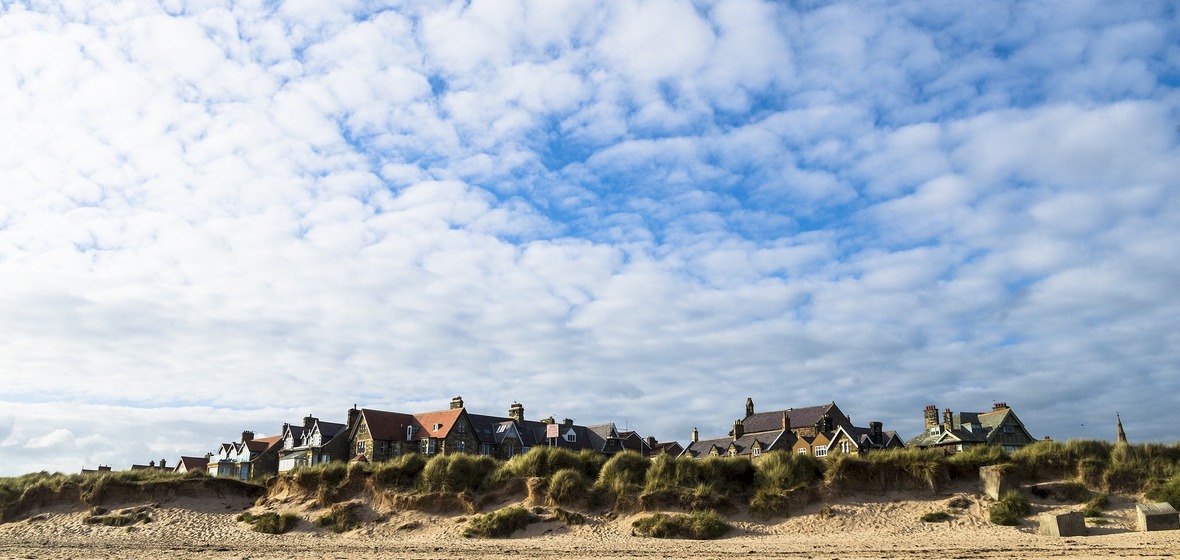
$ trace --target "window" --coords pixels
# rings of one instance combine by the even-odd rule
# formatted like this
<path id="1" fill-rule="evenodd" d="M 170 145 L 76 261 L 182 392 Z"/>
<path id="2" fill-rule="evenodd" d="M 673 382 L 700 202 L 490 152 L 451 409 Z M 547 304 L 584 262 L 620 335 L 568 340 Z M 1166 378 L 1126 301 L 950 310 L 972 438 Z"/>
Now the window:
<path id="1" fill-rule="evenodd" d="M 815 457 L 822 457 L 826 456 L 827 452 L 827 445 L 819 445 L 815 447 Z"/>
<path id="2" fill-rule="evenodd" d="M 760 449 L 759 447 L 755 447 L 752 449 L 752 453 L 753 457 L 759 457 L 760 455 Z"/>
<path id="3" fill-rule="evenodd" d="M 466 450 L 465 442 L 463 441 L 459 441 L 455 442 L 455 451 L 458 452 L 465 452 Z"/>
<path id="4" fill-rule="evenodd" d="M 797 454 L 802 455 L 806 455 L 807 453 L 807 449 L 805 448 L 798 448 L 797 450 Z"/>
<path id="5" fill-rule="evenodd" d="M 414 426 L 407 426 L 406 431 L 406 439 L 407 441 L 411 441 L 415 435 L 415 431 L 416 431 Z"/>
<path id="6" fill-rule="evenodd" d="M 1005 425 L 1003 428 L 1004 433 L 1009 434 L 1013 434 L 1015 431 L 1013 426 L 1009 425 Z"/>
<path id="7" fill-rule="evenodd" d="M 356 451 L 358 455 L 362 455 L 366 453 L 366 441 L 358 441 L 356 445 Z"/>
<path id="8" fill-rule="evenodd" d="M 728 456 L 732 457 L 736 457 L 737 453 L 736 449 L 731 447 L 728 451 Z"/>
<path id="9" fill-rule="evenodd" d="M 513 444 L 507 444 L 506 447 L 506 454 L 509 458 L 510 457 L 514 456 L 515 452 L 515 448 Z"/>
<path id="10" fill-rule="evenodd" d="M 480 443 L 480 455 L 485 456 L 490 455 L 490 445 L 487 443 Z"/>
<path id="11" fill-rule="evenodd" d="M 851 446 L 849 442 L 841 442 L 840 447 L 840 451 L 843 453 L 849 453 L 851 450 Z"/>
<path id="12" fill-rule="evenodd" d="M 565 434 L 564 439 L 568 442 L 574 443 L 577 439 L 576 434 L 572 429 Z"/>
<path id="13" fill-rule="evenodd" d="M 456 427 L 458 432 L 461 433 L 465 433 L 466 431 L 466 423 L 462 422 L 461 422 L 456 425 Z"/>
<path id="14" fill-rule="evenodd" d="M 527 454 L 530 450 L 531 448 L 527 446 L 522 446 L 521 453 L 523 454 Z"/>
<path id="15" fill-rule="evenodd" d="M 436 432 L 440 430 L 441 429 L 443 425 L 440 423 L 435 423 L 434 425 L 433 423 L 432 431 Z"/>
<path id="16" fill-rule="evenodd" d="M 388 442 L 384 441 L 381 441 L 378 446 L 380 454 L 384 455 L 388 453 Z"/>

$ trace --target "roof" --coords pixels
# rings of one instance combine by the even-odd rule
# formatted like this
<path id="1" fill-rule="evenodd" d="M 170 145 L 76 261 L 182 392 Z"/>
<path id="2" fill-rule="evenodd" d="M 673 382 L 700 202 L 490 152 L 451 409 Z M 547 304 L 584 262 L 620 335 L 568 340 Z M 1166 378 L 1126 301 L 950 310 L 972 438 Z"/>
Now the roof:
<path id="1" fill-rule="evenodd" d="M 339 423 L 320 421 L 317 420 L 317 424 L 321 435 L 325 441 L 329 440 L 347 428 L 347 425 L 343 423 Z"/>
<path id="2" fill-rule="evenodd" d="M 927 447 L 950 443 L 986 443 L 990 441 L 995 429 L 1004 424 L 1009 416 L 1015 416 L 1011 409 L 1007 407 L 983 413 L 973 412 L 961 412 L 952 414 L 952 423 L 949 431 L 940 423 L 937 431 L 933 432 L 928 430 L 906 442 L 906 446 L 915 447 Z"/>
<path id="3" fill-rule="evenodd" d="M 187 471 L 200 470 L 202 471 L 207 469 L 209 460 L 209 457 L 197 457 L 181 456 L 178 464 L 175 470 L 180 471 L 182 467 Z"/>
<path id="4" fill-rule="evenodd" d="M 829 404 L 757 413 L 746 416 L 742 421 L 743 428 L 745 433 L 780 431 L 782 427 L 782 419 L 784 412 L 787 416 L 791 427 L 796 428 L 817 425 L 826 413 L 833 419 L 834 426 L 842 426 L 851 427 L 851 423 L 847 419 L 839 410 L 834 402 Z"/>
<path id="5" fill-rule="evenodd" d="M 422 440 L 427 437 L 440 438 L 445 438 L 448 434 L 464 411 L 462 408 L 458 408 L 412 415 L 415 421 L 415 425 L 420 428 L 415 437 Z"/>
<path id="6" fill-rule="evenodd" d="M 725 455 L 731 446 L 736 447 L 736 453 L 742 455 L 750 453 L 756 442 L 762 453 L 781 448 L 789 449 L 795 440 L 794 434 L 784 434 L 781 430 L 777 432 L 763 432 L 752 434 L 746 434 L 739 438 L 718 438 L 693 442 L 683 451 L 691 457 L 696 458 L 708 455 L 712 449 L 717 448 L 719 454 Z"/>
<path id="7" fill-rule="evenodd" d="M 367 425 L 371 436 L 376 440 L 393 441 L 406 441 L 406 426 L 415 425 L 415 420 L 412 415 L 371 409 L 361 409 L 360 416 Z"/>
<path id="8" fill-rule="evenodd" d="M 282 436 L 280 435 L 263 438 L 257 438 L 244 443 L 251 453 L 263 453 L 272 447 L 281 444 Z"/>

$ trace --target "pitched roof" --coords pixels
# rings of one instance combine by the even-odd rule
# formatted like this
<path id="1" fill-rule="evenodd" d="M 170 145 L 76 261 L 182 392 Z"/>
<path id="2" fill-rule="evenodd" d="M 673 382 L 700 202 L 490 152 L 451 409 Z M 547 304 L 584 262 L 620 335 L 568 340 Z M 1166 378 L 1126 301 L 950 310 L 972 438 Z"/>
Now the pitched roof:
<path id="1" fill-rule="evenodd" d="M 460 408 L 417 414 L 413 415 L 416 425 L 420 428 L 416 436 L 420 439 L 428 437 L 439 438 L 445 438 L 448 434 L 464 411 Z"/>
<path id="2" fill-rule="evenodd" d="M 263 438 L 257 438 L 244 443 L 249 450 L 252 453 L 262 453 L 272 447 L 281 443 L 282 435 Z"/>
<path id="3" fill-rule="evenodd" d="M 817 425 L 826 413 L 832 418 L 834 426 L 852 426 L 843 414 L 834 414 L 832 408 L 838 410 L 834 402 L 829 404 L 756 413 L 745 417 L 742 422 L 745 433 L 776 431 L 782 429 L 782 416 L 786 412 L 791 428 L 797 428 Z"/>
<path id="4" fill-rule="evenodd" d="M 179 472 L 182 468 L 187 471 L 191 471 L 198 470 L 203 471 L 207 469 L 209 460 L 209 457 L 197 457 L 181 456 L 175 470 Z"/>
<path id="5" fill-rule="evenodd" d="M 905 443 L 908 446 L 927 447 L 949 442 L 985 443 L 990 441 L 996 429 L 1004 423 L 1009 415 L 1015 415 L 1009 407 L 982 413 L 976 412 L 962 412 L 951 414 L 951 429 L 947 431 L 941 422 L 937 430 L 933 432 L 929 429 Z"/>
<path id="6" fill-rule="evenodd" d="M 360 416 L 367 425 L 371 436 L 376 440 L 393 441 L 406 441 L 406 426 L 416 425 L 413 415 L 370 409 L 361 409 Z"/>

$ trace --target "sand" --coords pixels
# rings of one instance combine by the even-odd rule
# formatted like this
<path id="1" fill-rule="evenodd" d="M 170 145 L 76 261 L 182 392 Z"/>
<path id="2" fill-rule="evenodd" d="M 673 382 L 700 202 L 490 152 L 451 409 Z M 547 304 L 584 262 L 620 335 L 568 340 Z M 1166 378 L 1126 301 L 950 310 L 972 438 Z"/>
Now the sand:
<path id="1" fill-rule="evenodd" d="M 555 521 L 537 523 L 510 539 L 482 540 L 461 537 L 468 516 L 367 510 L 363 527 L 340 535 L 318 528 L 308 521 L 319 511 L 305 504 L 276 504 L 269 509 L 295 512 L 303 518 L 294 531 L 283 535 L 262 535 L 235 519 L 243 511 L 262 512 L 246 498 L 174 498 L 162 502 L 113 504 L 108 509 L 145 508 L 154 521 L 121 528 L 83 523 L 88 513 L 65 507 L 32 512 L 21 519 L 0 526 L 0 559 L 90 559 L 95 558 L 281 560 L 305 558 L 345 559 L 496 558 L 514 556 L 543 559 L 702 558 L 804 558 L 813 559 L 910 558 L 1165 558 L 1180 555 L 1180 531 L 1138 532 L 1135 528 L 1134 503 L 1130 498 L 1114 498 L 1102 524 L 1088 519 L 1089 536 L 1057 538 L 1037 534 L 1037 513 L 1078 510 L 1078 505 L 1033 498 L 1034 512 L 1020 527 L 999 527 L 986 522 L 987 499 L 970 487 L 933 494 L 898 493 L 829 497 L 783 519 L 761 521 L 740 513 L 728 516 L 735 528 L 727 537 L 713 541 L 669 540 L 633 537 L 630 524 L 637 516 L 587 512 L 587 524 L 568 528 Z M 949 520 L 935 524 L 919 521 L 923 513 L 942 510 L 953 514 Z M 955 497 L 966 503 L 964 508 L 948 507 Z"/>

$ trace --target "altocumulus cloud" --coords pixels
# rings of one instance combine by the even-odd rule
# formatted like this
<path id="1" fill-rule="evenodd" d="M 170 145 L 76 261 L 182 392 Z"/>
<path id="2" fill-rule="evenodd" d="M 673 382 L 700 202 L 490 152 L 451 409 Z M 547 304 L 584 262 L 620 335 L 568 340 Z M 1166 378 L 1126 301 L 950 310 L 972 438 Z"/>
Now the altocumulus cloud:
<path id="1" fill-rule="evenodd" d="M 0 474 L 200 455 L 248 428 L 267 436 L 310 412 L 338 422 L 351 404 L 412 411 L 442 408 L 457 393 L 476 411 L 501 414 L 516 399 L 535 417 L 554 414 L 589 423 L 611 420 L 667 440 L 724 431 L 750 394 L 764 407 L 803 406 L 836 400 L 860 422 L 878 418 L 907 437 L 917 431 L 925 403 L 972 410 L 1002 399 L 1015 406 L 1037 436 L 1106 438 L 1117 410 L 1135 439 L 1169 440 L 1180 381 L 1180 258 L 1178 30 L 1176 9 L 1167 2 L 1103 5 L 868 3 L 793 6 L 756 0 L 575 2 L 268 3 L 270 2 L 8 2 L 0 14 L 0 383 Z"/>

